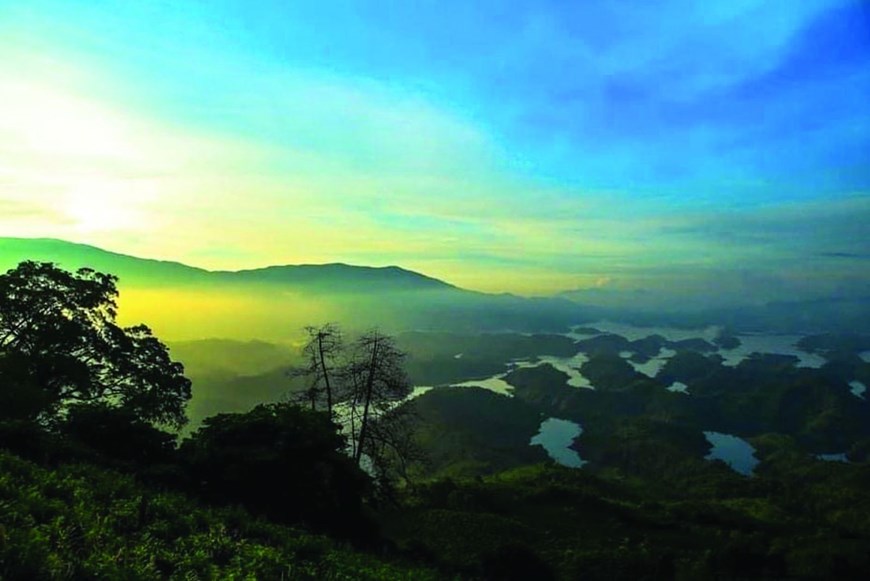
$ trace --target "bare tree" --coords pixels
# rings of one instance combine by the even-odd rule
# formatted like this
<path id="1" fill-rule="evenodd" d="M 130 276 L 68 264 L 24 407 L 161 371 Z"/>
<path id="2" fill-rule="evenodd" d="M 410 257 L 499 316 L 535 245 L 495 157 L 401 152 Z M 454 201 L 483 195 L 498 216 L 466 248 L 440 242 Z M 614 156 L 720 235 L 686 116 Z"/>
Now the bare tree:
<path id="1" fill-rule="evenodd" d="M 427 457 L 423 450 L 416 442 L 413 436 L 414 424 L 418 419 L 413 406 L 403 402 L 380 416 L 370 420 L 365 444 L 364 453 L 371 461 L 371 472 L 377 483 L 382 496 L 390 499 L 395 492 L 395 483 L 402 482 L 412 486 L 411 467 L 416 464 L 426 463 Z"/>
<path id="2" fill-rule="evenodd" d="M 413 419 L 410 406 L 402 405 L 411 393 L 412 387 L 403 367 L 406 354 L 397 347 L 395 339 L 376 330 L 365 333 L 346 347 L 339 327 L 333 323 L 319 327 L 305 327 L 308 338 L 302 349 L 305 364 L 292 370 L 292 376 L 308 378 L 308 387 L 297 396 L 298 400 L 316 409 L 323 401 L 330 416 L 341 425 L 349 440 L 350 454 L 357 464 L 366 468 L 378 482 L 380 488 L 388 494 L 394 482 L 401 480 L 408 482 L 409 465 L 422 459 L 422 453 L 412 439 Z"/>
<path id="3" fill-rule="evenodd" d="M 359 464 L 372 436 L 374 422 L 383 417 L 408 397 L 411 392 L 411 386 L 403 367 L 405 355 L 397 346 L 393 338 L 375 330 L 362 335 L 354 344 L 354 350 L 344 369 L 344 376 L 350 396 L 349 401 L 353 457 Z"/>
<path id="4" fill-rule="evenodd" d="M 300 395 L 300 399 L 309 403 L 312 410 L 316 409 L 318 402 L 325 400 L 326 410 L 332 417 L 334 404 L 337 399 L 336 386 L 334 375 L 340 364 L 339 358 L 342 354 L 343 344 L 341 332 L 337 325 L 330 323 L 318 327 L 310 326 L 305 328 L 308 338 L 302 349 L 305 364 L 290 371 L 291 376 L 308 378 L 309 382 L 308 386 Z"/>

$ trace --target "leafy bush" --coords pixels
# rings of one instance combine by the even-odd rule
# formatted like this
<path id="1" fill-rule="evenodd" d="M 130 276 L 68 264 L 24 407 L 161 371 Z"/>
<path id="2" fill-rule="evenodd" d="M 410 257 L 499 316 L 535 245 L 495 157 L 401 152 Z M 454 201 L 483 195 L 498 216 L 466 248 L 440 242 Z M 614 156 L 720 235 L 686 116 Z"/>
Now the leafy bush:
<path id="1" fill-rule="evenodd" d="M 0 579 L 273 579 L 350 580 L 437 579 L 434 571 L 390 564 L 368 555 L 339 548 L 330 540 L 257 519 L 240 509 L 205 509 L 182 495 L 155 492 L 118 473 L 86 465 L 66 465 L 50 471 L 5 452 L 0 452 Z"/>

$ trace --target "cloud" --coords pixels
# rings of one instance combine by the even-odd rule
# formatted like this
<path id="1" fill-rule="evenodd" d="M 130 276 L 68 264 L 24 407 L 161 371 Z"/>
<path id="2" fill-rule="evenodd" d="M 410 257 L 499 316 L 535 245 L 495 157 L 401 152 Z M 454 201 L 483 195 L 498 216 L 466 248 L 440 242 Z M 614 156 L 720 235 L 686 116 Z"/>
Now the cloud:
<path id="1" fill-rule="evenodd" d="M 0 101 L 0 195 L 6 204 L 4 231 L 72 238 L 122 251 L 222 268 L 343 260 L 372 264 L 400 263 L 474 288 L 541 293 L 611 281 L 605 287 L 703 292 L 722 286 L 734 297 L 755 285 L 774 293 L 789 285 L 811 294 L 858 277 L 846 257 L 867 255 L 868 175 L 863 152 L 870 148 L 870 113 L 863 97 L 870 88 L 855 3 L 738 1 L 702 4 L 677 0 L 655 4 L 607 3 L 426 3 L 351 11 L 323 3 L 233 3 L 160 6 L 129 2 L 114 9 L 36 2 L 17 5 L 0 27 Z M 29 203 L 50 213 L 25 215 Z"/>
<path id="2" fill-rule="evenodd" d="M 820 256 L 830 258 L 858 259 L 863 260 L 870 259 L 870 253 L 860 254 L 861 253 L 843 252 L 823 252 L 818 254 Z"/>
<path id="3" fill-rule="evenodd" d="M 870 219 L 870 194 L 856 195 L 837 200 L 823 200 L 774 204 L 761 207 L 694 215 L 676 216 L 660 227 L 662 235 L 685 236 L 691 239 L 727 245 L 734 250 L 742 248 L 757 248 L 769 253 L 793 258 L 817 255 L 834 252 L 870 253 L 870 243 L 866 236 L 866 226 Z"/>
<path id="4" fill-rule="evenodd" d="M 6 228 L 12 227 L 13 222 L 30 221 L 43 223 L 45 222 L 63 224 L 65 221 L 62 215 L 51 208 L 31 201 L 6 199 L 0 199 L 0 223 Z"/>

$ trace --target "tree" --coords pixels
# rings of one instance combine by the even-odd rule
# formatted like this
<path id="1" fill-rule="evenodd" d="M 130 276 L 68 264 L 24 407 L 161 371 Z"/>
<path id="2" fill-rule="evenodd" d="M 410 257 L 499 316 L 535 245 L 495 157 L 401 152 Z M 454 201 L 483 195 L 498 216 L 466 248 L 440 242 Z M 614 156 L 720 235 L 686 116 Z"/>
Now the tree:
<path id="1" fill-rule="evenodd" d="M 305 365 L 291 370 L 291 376 L 308 378 L 310 384 L 300 395 L 302 400 L 309 402 L 312 410 L 316 410 L 318 402 L 325 400 L 326 410 L 331 418 L 333 414 L 333 407 L 338 395 L 336 388 L 334 373 L 339 366 L 338 360 L 342 353 L 343 346 L 341 332 L 337 325 L 329 323 L 319 327 L 309 326 L 305 328 L 308 338 L 302 349 Z"/>
<path id="2" fill-rule="evenodd" d="M 359 337 L 355 343 L 353 353 L 343 369 L 349 395 L 348 410 L 353 455 L 358 464 L 361 463 L 363 454 L 375 449 L 372 443 L 377 435 L 377 430 L 372 427 L 380 418 L 384 418 L 410 395 L 412 388 L 402 365 L 406 354 L 397 347 L 394 338 L 373 330 Z"/>
<path id="3" fill-rule="evenodd" d="M 362 513 L 362 499 L 367 490 L 367 480 L 364 474 L 345 453 L 346 441 L 326 412 L 310 411 L 291 403 L 259 405 L 248 413 L 224 413 L 206 419 L 201 428 L 182 444 L 181 452 L 200 486 L 199 492 L 215 502 L 241 503 L 251 510 L 285 522 L 303 522 L 316 529 L 353 536 L 367 528 Z"/>
<path id="4" fill-rule="evenodd" d="M 384 413 L 370 419 L 363 451 L 370 464 L 369 469 L 377 484 L 378 491 L 383 498 L 392 499 L 396 483 L 402 482 L 409 486 L 413 485 L 411 478 L 411 467 L 416 464 L 428 462 L 428 458 L 414 437 L 415 425 L 419 419 L 412 406 L 403 403 L 394 406 Z"/>
<path id="5" fill-rule="evenodd" d="M 183 365 L 170 359 L 167 347 L 151 334 L 151 330 L 144 325 L 122 328 L 116 324 L 118 290 L 116 277 L 85 268 L 73 273 L 64 270 L 51 263 L 25 261 L 0 277 L 0 388 L 3 392 L 0 402 L 8 399 L 15 403 L 18 416 L 44 421 L 61 417 L 72 404 L 101 404 L 129 411 L 141 420 L 179 427 L 186 421 L 184 408 L 191 395 L 191 383 L 183 374 Z"/>
<path id="6" fill-rule="evenodd" d="M 59 430 L 66 442 L 79 447 L 83 447 L 91 452 L 93 457 L 126 470 L 137 469 L 148 469 L 160 464 L 167 465 L 173 461 L 175 449 L 175 436 L 159 429 L 137 417 L 134 412 L 128 409 L 112 407 L 102 403 L 95 404 L 79 404 L 70 407 L 69 412 L 62 421 Z"/>
<path id="7" fill-rule="evenodd" d="M 320 327 L 305 327 L 308 338 L 301 351 L 306 364 L 291 371 L 292 376 L 309 378 L 308 387 L 299 394 L 298 402 L 307 404 L 314 410 L 323 403 L 330 418 L 341 426 L 350 441 L 350 454 L 357 465 L 362 466 L 377 480 L 381 491 L 387 491 L 396 480 L 408 480 L 408 469 L 411 463 L 423 458 L 411 435 L 413 419 L 410 406 L 401 405 L 411 393 L 411 386 L 403 367 L 405 355 L 396 345 L 394 338 L 375 330 L 362 335 L 347 347 L 343 342 L 340 328 L 334 324 L 327 324 Z"/>

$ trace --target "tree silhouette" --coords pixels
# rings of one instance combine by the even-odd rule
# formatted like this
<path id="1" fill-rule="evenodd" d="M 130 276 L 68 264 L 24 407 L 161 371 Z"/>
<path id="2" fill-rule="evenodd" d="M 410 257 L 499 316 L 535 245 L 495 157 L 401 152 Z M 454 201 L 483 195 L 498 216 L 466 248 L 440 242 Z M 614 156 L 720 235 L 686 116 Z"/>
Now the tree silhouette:
<path id="1" fill-rule="evenodd" d="M 116 324 L 118 290 L 116 277 L 89 269 L 68 272 L 51 263 L 26 261 L 0 276 L 0 403 L 13 402 L 15 409 L 5 414 L 45 421 L 62 416 L 71 404 L 98 403 L 128 411 L 141 420 L 179 427 L 186 421 L 184 408 L 191 395 L 191 383 L 183 374 L 183 365 L 171 360 L 166 346 L 153 336 L 150 329 L 143 325 L 123 329 Z"/>
<path id="2" fill-rule="evenodd" d="M 338 360 L 342 353 L 343 346 L 341 331 L 337 325 L 330 323 L 320 327 L 310 326 L 305 328 L 308 338 L 302 349 L 305 365 L 291 370 L 290 375 L 296 377 L 306 377 L 309 381 L 308 387 L 300 393 L 300 400 L 309 403 L 312 410 L 316 410 L 318 402 L 325 399 L 326 411 L 332 418 L 333 406 L 337 399 L 335 371 L 340 364 Z"/>
<path id="3" fill-rule="evenodd" d="M 349 396 L 349 416 L 354 457 L 359 464 L 372 436 L 372 425 L 402 402 L 411 392 L 411 385 L 403 367 L 405 353 L 397 347 L 394 338 L 375 330 L 360 336 L 354 344 L 354 349 L 350 359 L 345 365 L 343 374 L 346 379 Z"/>
<path id="4" fill-rule="evenodd" d="M 305 328 L 308 338 L 301 351 L 306 364 L 291 371 L 292 376 L 309 378 L 309 386 L 299 394 L 298 403 L 309 405 L 313 411 L 324 402 L 329 418 L 341 426 L 349 441 L 350 454 L 357 465 L 363 466 L 378 481 L 380 490 L 386 492 L 396 480 L 408 480 L 408 470 L 411 463 L 422 459 L 422 454 L 411 436 L 413 418 L 409 407 L 401 405 L 411 393 L 411 386 L 403 367 L 405 353 L 396 346 L 395 339 L 376 330 L 363 334 L 348 346 L 343 342 L 340 328 L 333 323 L 318 327 L 310 326 Z"/>
<path id="5" fill-rule="evenodd" d="M 217 502 L 239 502 L 252 510 L 286 522 L 302 521 L 318 529 L 345 534 L 355 534 L 362 522 L 362 499 L 367 489 L 367 480 L 364 474 L 345 453 L 345 439 L 325 412 L 312 412 L 290 403 L 258 405 L 247 413 L 226 413 L 210 417 L 181 447 L 181 452 L 199 484 L 201 494 Z"/>

